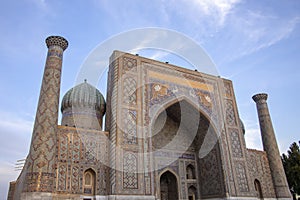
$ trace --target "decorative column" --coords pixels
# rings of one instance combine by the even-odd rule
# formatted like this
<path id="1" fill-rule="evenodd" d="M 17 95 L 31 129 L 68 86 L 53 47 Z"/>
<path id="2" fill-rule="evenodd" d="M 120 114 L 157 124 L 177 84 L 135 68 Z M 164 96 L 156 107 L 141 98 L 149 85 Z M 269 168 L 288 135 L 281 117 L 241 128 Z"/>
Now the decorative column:
<path id="1" fill-rule="evenodd" d="M 60 88 L 63 51 L 67 48 L 68 44 L 67 40 L 59 36 L 51 36 L 46 39 L 48 50 L 40 94 L 32 137 L 29 155 L 28 156 L 24 167 L 26 175 L 23 190 L 23 192 L 42 192 L 51 193 L 54 187 L 55 161 L 57 152 L 56 145 L 57 138 L 58 112 Z"/>
<path id="2" fill-rule="evenodd" d="M 289 189 L 286 177 L 280 156 L 280 154 L 277 143 L 270 116 L 266 100 L 269 95 L 262 93 L 260 94 L 255 94 L 252 98 L 256 103 L 261 132 L 262 139 L 264 151 L 266 151 L 269 163 L 272 178 L 275 189 L 276 197 L 279 199 L 292 199 Z"/>

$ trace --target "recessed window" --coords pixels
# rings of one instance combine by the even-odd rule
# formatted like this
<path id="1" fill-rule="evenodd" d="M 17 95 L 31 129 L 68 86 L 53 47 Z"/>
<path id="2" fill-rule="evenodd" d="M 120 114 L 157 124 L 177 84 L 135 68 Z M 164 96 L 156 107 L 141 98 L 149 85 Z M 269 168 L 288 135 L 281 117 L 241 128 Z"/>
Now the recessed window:
<path id="1" fill-rule="evenodd" d="M 189 179 L 195 179 L 196 178 L 195 173 L 195 169 L 193 165 L 189 164 L 186 168 L 186 178 Z"/>
<path id="2" fill-rule="evenodd" d="M 95 191 L 95 172 L 91 169 L 89 169 L 84 172 L 83 181 L 83 193 L 86 194 L 90 195 L 94 195 Z"/>

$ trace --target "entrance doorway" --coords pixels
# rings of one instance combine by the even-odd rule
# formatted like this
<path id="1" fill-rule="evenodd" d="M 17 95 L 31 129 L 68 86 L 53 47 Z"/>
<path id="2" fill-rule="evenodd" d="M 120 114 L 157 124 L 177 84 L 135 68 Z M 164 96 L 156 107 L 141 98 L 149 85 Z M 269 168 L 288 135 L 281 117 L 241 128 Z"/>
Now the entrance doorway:
<path id="1" fill-rule="evenodd" d="M 188 200 L 196 200 L 197 198 L 196 193 L 197 195 L 197 191 L 195 187 L 194 186 L 190 186 L 188 189 Z"/>
<path id="2" fill-rule="evenodd" d="M 168 171 L 161 175 L 160 180 L 160 192 L 161 200 L 178 200 L 178 191 L 177 180 L 174 174 L 173 174 L 169 171 Z"/>

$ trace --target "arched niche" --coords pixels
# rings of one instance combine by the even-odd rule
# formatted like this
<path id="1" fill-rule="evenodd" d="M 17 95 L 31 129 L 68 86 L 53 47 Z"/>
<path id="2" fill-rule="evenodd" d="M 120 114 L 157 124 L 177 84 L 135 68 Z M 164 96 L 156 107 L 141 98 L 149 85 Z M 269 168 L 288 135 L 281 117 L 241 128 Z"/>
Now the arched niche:
<path id="1" fill-rule="evenodd" d="M 160 177 L 160 199 L 163 200 L 178 200 L 178 182 L 176 177 L 173 173 L 168 170 L 169 171 L 165 171 Z"/>
<path id="2" fill-rule="evenodd" d="M 220 148 L 219 141 L 219 133 L 211 119 L 198 107 L 191 101 L 185 98 L 181 98 L 166 103 L 160 106 L 156 113 L 151 125 L 151 141 L 155 165 L 160 171 L 172 165 L 173 169 L 179 169 L 176 161 L 186 155 L 193 156 L 184 159 L 189 159 L 195 163 L 194 169 L 195 171 L 194 176 L 197 183 L 196 185 L 199 189 L 201 197 L 208 198 L 212 196 L 217 197 L 224 197 L 224 183 Z M 180 174 L 180 176 L 188 176 L 185 174 Z M 185 169 L 182 173 L 186 173 Z M 189 198 L 187 196 L 183 198 Z"/>
<path id="3" fill-rule="evenodd" d="M 95 195 L 96 178 L 96 174 L 94 170 L 90 168 L 86 170 L 85 169 L 83 176 L 83 191 L 84 195 Z"/>
<path id="4" fill-rule="evenodd" d="M 263 197 L 261 185 L 259 180 L 255 179 L 254 181 L 254 185 L 256 192 L 257 196 L 259 199 L 263 199 Z"/>
<path id="5" fill-rule="evenodd" d="M 195 168 L 192 164 L 188 164 L 190 165 L 187 165 L 186 170 L 186 178 L 189 179 L 196 179 Z"/>
<path id="6" fill-rule="evenodd" d="M 194 102 L 186 98 L 182 97 L 181 98 L 172 100 L 160 106 L 160 108 L 155 111 L 156 113 L 152 115 L 151 133 L 152 145 L 154 148 L 154 150 L 159 149 L 168 149 L 170 150 L 175 149 L 184 152 L 189 148 L 196 148 L 196 150 L 199 150 L 205 138 L 206 142 L 207 151 L 211 150 L 217 142 L 218 138 L 218 132 L 214 130 L 216 130 L 215 126 L 205 112 L 201 110 Z M 195 143 L 192 145 L 193 141 Z"/>
<path id="7" fill-rule="evenodd" d="M 194 200 L 198 199 L 197 192 L 197 191 L 196 187 L 192 186 L 191 185 L 188 189 L 188 200 Z"/>

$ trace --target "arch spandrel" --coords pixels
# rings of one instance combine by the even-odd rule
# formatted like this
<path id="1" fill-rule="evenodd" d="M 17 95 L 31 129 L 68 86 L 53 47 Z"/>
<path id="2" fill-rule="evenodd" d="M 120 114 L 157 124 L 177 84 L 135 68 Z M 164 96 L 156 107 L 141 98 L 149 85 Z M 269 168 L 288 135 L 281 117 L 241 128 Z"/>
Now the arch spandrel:
<path id="1" fill-rule="evenodd" d="M 185 86 L 175 85 L 177 84 L 164 83 L 160 81 L 153 81 L 147 85 L 149 106 L 148 107 L 149 111 L 148 112 L 150 123 L 154 121 L 158 114 L 163 110 L 169 106 L 177 102 L 184 100 L 192 105 L 196 109 L 204 115 L 214 126 L 218 130 L 222 130 L 221 110 L 218 105 L 218 99 L 214 93 L 214 90 L 208 91 L 197 88 L 190 88 Z"/>
<path id="2" fill-rule="evenodd" d="M 211 132 L 212 131 L 217 135 L 219 136 L 221 134 L 222 126 L 216 118 L 212 118 L 212 116 L 205 110 L 203 110 L 199 103 L 200 102 L 195 101 L 195 99 L 188 98 L 188 97 L 184 95 L 179 95 L 181 96 L 178 96 L 167 99 L 159 104 L 155 105 L 152 105 L 149 109 L 150 128 L 152 129 L 156 120 L 160 114 L 172 106 L 178 103 L 180 104 L 180 110 L 184 112 L 187 104 L 189 106 L 198 112 L 197 120 L 198 119 L 204 118 L 209 124 Z M 194 125 L 198 125 L 200 124 L 195 122 Z M 189 114 L 191 113 L 186 113 Z"/>

